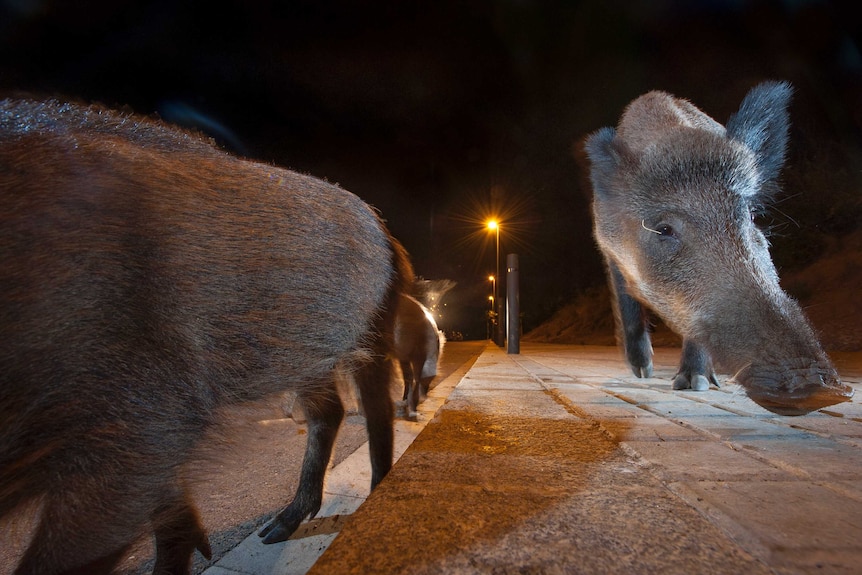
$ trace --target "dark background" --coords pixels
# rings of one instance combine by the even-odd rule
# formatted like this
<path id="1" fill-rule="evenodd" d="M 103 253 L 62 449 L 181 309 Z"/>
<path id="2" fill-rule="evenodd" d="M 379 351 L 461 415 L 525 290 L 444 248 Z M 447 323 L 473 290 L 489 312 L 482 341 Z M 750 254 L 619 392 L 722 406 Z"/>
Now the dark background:
<path id="1" fill-rule="evenodd" d="M 795 87 L 789 160 L 783 176 L 785 195 L 763 223 L 771 229 L 774 258 L 781 272 L 814 262 L 832 239 L 859 228 L 862 181 L 862 19 L 855 17 L 854 3 L 819 0 L 705 1 L 659 0 L 360 2 L 222 0 L 218 2 L 66 0 L 0 0 L 0 92 L 24 91 L 110 105 L 202 129 L 231 151 L 337 182 L 381 210 L 392 231 L 411 252 L 417 274 L 429 279 L 450 279 L 459 283 L 448 295 L 440 326 L 476 338 L 485 337 L 484 317 L 494 265 L 494 238 L 482 225 L 491 214 L 502 218 L 501 251 L 520 253 L 524 327 L 527 332 L 576 295 L 604 281 L 603 268 L 591 237 L 588 186 L 579 159 L 579 143 L 588 132 L 616 123 L 626 103 L 648 90 L 662 89 L 687 98 L 723 124 L 752 86 L 765 79 L 788 79 Z"/>

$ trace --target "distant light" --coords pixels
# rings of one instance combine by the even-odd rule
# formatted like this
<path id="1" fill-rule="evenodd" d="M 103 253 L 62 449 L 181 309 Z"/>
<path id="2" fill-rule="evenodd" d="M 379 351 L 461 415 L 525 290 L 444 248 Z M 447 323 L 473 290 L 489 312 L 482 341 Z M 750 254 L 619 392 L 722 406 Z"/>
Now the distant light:
<path id="1" fill-rule="evenodd" d="M 497 221 L 492 219 L 487 222 L 487 225 L 488 229 L 493 230 L 497 229 L 499 225 Z"/>
<path id="2" fill-rule="evenodd" d="M 489 281 L 495 281 L 495 276 L 493 275 L 489 275 L 488 278 Z"/>

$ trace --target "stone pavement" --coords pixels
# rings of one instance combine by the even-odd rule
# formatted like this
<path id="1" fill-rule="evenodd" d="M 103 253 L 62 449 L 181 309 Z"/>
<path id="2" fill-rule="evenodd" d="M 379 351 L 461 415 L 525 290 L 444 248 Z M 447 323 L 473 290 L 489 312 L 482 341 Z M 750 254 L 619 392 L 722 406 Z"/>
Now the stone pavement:
<path id="1" fill-rule="evenodd" d="M 723 388 L 702 392 L 671 390 L 679 350 L 657 349 L 654 379 L 635 379 L 614 348 L 523 343 L 517 356 L 490 344 L 367 501 L 335 510 L 350 515 L 325 542 L 329 549 L 294 572 L 284 567 L 304 556 L 286 548 L 300 542 L 321 546 L 310 537 L 282 545 L 243 550 L 237 562 L 211 568 L 207 573 L 342 573 L 737 573 L 741 574 L 862 573 L 862 362 L 862 354 L 833 355 L 843 380 L 858 389 L 853 401 L 793 419 L 770 414 L 746 398 L 740 387 L 720 376 Z M 253 566 L 248 556 L 261 550 L 278 556 L 268 564 Z M 360 478 L 358 501 L 367 490 L 367 477 Z"/>

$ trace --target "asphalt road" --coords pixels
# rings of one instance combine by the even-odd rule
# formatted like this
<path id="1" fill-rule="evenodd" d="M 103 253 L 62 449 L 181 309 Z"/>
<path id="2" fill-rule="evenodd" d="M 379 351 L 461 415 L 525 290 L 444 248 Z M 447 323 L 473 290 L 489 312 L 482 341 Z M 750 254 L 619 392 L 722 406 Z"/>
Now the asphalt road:
<path id="1" fill-rule="evenodd" d="M 223 440 L 212 440 L 208 459 L 189 470 L 191 490 L 210 538 L 214 559 L 208 562 L 196 553 L 193 572 L 199 573 L 253 532 L 258 530 L 289 502 L 297 487 L 306 440 L 306 426 L 285 415 L 281 401 L 273 404 L 245 408 L 236 414 L 227 446 Z M 7 575 L 12 573 L 32 526 L 27 516 L 0 525 L 0 575 Z M 364 418 L 351 409 L 347 400 L 348 414 L 339 432 L 331 464 L 337 465 L 366 441 Z M 480 354 L 486 342 L 447 342 L 435 382 L 441 380 Z M 141 540 L 118 568 L 119 573 L 134 575 L 151 573 L 153 561 L 153 546 L 150 536 Z M 398 383 L 393 386 L 393 396 L 400 399 L 401 389 Z"/>

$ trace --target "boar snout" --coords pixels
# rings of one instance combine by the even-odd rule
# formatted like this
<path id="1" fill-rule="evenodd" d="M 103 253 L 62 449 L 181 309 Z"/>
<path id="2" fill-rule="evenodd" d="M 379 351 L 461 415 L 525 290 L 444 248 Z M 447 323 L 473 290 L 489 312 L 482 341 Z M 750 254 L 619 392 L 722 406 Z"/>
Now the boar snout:
<path id="1" fill-rule="evenodd" d="M 853 388 L 840 382 L 837 373 L 830 363 L 811 359 L 784 360 L 777 364 L 753 364 L 743 369 L 735 375 L 734 379 L 744 387 L 749 397 L 762 407 L 777 414 L 786 416 L 801 415 L 832 405 L 850 400 L 854 394 Z"/>

